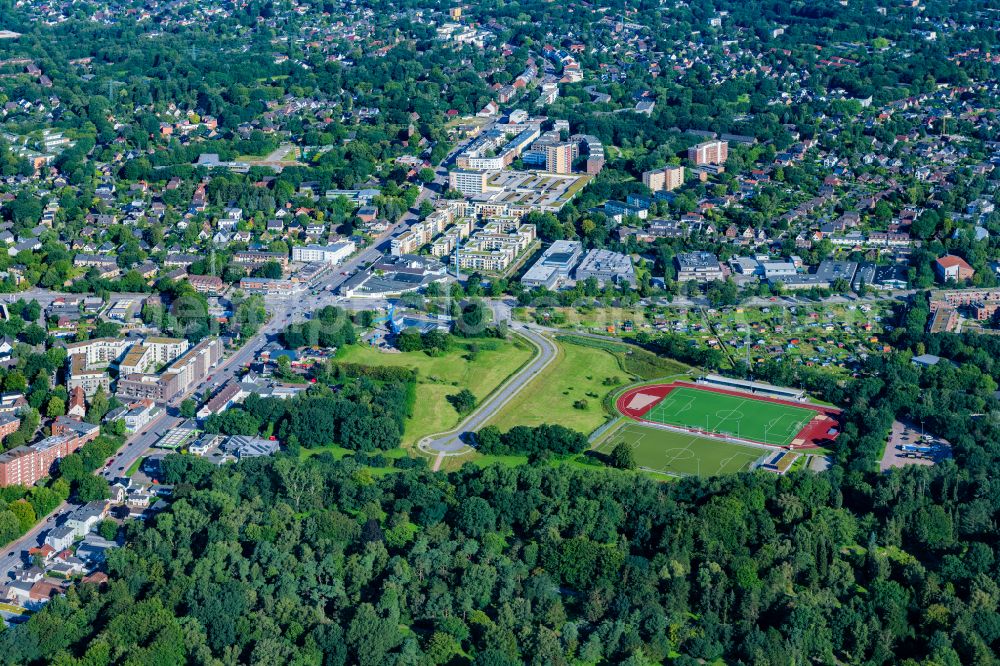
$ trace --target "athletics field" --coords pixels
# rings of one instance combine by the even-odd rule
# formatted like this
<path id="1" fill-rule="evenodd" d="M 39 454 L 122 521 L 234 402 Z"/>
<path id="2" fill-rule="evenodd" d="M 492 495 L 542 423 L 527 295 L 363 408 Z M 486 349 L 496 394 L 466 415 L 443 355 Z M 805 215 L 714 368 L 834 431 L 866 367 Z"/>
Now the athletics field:
<path id="1" fill-rule="evenodd" d="M 801 405 L 741 392 L 684 383 L 646 386 L 630 390 L 617 399 L 617 408 L 623 414 L 638 421 L 665 425 L 707 435 L 734 438 L 779 447 L 811 447 L 834 438 L 839 425 L 836 420 L 837 410 L 811 405 Z"/>

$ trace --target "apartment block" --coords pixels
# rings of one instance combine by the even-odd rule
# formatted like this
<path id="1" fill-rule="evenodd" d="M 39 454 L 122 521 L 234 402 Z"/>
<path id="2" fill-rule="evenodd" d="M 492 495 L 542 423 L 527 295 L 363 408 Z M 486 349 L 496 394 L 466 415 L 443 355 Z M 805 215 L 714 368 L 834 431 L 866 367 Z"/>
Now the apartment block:
<path id="1" fill-rule="evenodd" d="M 68 357 L 82 356 L 87 366 L 97 366 L 102 365 L 106 366 L 119 359 L 133 342 L 125 339 L 107 338 L 96 338 L 91 340 L 68 344 L 66 348 Z"/>
<path id="2" fill-rule="evenodd" d="M 728 142 L 720 140 L 713 140 L 700 143 L 689 148 L 688 147 L 687 156 L 695 165 L 720 165 L 725 163 L 728 157 Z"/>
<path id="3" fill-rule="evenodd" d="M 88 365 L 84 355 L 72 355 L 67 358 L 67 374 L 66 379 L 67 389 L 71 392 L 77 388 L 82 389 L 87 397 L 92 397 L 101 387 L 107 392 L 110 388 L 110 378 L 107 373 L 105 364 Z"/>
<path id="4" fill-rule="evenodd" d="M 485 171 L 476 171 L 460 169 L 449 171 L 449 187 L 469 197 L 477 195 L 487 190 L 487 186 L 488 173 Z"/>
<path id="5" fill-rule="evenodd" d="M 96 438 L 100 431 L 99 426 L 75 421 L 62 416 L 52 428 L 53 435 L 33 445 L 17 447 L 0 455 L 0 487 L 15 485 L 30 486 L 48 475 L 57 461 L 73 453 L 86 443 Z M 68 426 L 62 421 L 71 421 L 74 425 Z"/>
<path id="6" fill-rule="evenodd" d="M 458 214 L 464 206 L 454 205 L 448 205 L 437 210 L 422 221 L 412 225 L 409 230 L 391 240 L 390 245 L 390 253 L 394 256 L 400 256 L 406 254 L 414 254 L 422 247 L 428 244 L 452 224 Z"/>
<path id="7" fill-rule="evenodd" d="M 531 224 L 521 224 L 515 220 L 493 221 L 471 236 L 464 246 L 459 249 L 457 255 L 458 266 L 462 269 L 498 272 L 506 270 L 514 261 L 535 239 L 535 226 Z"/>
<path id="8" fill-rule="evenodd" d="M 145 373 L 154 367 L 153 353 L 151 349 L 141 344 L 136 344 L 128 351 L 123 359 L 119 363 L 119 373 L 123 376 L 139 373 Z"/>
<path id="9" fill-rule="evenodd" d="M 284 267 L 288 262 L 288 257 L 285 253 L 274 252 L 252 251 L 244 251 L 240 252 L 236 252 L 233 256 L 234 263 L 245 266 L 258 266 L 273 262 L 278 263 Z"/>
<path id="10" fill-rule="evenodd" d="M 116 392 L 122 398 L 135 400 L 150 399 L 157 402 L 168 402 L 179 395 L 184 394 L 205 378 L 222 357 L 222 343 L 216 338 L 204 340 L 185 352 L 160 374 L 135 373 L 119 379 Z"/>
<path id="11" fill-rule="evenodd" d="M 666 167 L 662 169 L 647 171 L 642 174 L 643 184 L 653 192 L 664 191 L 671 191 L 681 186 L 684 180 L 684 166 Z"/>
<path id="12" fill-rule="evenodd" d="M 202 293 L 218 294 L 222 292 L 225 286 L 223 281 L 219 276 L 199 275 L 190 275 L 187 279 L 189 283 L 197 292 Z"/>
<path id="13" fill-rule="evenodd" d="M 568 142 L 561 142 L 546 146 L 545 151 L 546 158 L 545 167 L 546 172 L 560 174 L 568 174 L 572 172 L 572 164 L 576 145 Z"/>
<path id="14" fill-rule="evenodd" d="M 0 442 L 9 435 L 18 430 L 21 422 L 19 418 L 12 414 L 2 414 L 0 417 Z"/>
<path id="15" fill-rule="evenodd" d="M 171 362 L 185 352 L 190 347 L 190 343 L 186 339 L 166 337 L 150 336 L 143 341 L 143 345 L 151 350 L 154 360 L 157 365 L 162 365 Z"/>

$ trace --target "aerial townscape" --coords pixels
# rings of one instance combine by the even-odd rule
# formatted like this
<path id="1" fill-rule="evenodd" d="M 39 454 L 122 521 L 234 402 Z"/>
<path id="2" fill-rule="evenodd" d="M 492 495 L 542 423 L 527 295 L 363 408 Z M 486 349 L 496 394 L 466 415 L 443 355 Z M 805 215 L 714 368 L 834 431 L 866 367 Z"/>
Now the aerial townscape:
<path id="1" fill-rule="evenodd" d="M 1000 102 L 1000 0 L 506 0 L 0 1 L 0 666 L 295 665 L 301 666 L 738 665 L 990 666 L 1000 663 Z"/>

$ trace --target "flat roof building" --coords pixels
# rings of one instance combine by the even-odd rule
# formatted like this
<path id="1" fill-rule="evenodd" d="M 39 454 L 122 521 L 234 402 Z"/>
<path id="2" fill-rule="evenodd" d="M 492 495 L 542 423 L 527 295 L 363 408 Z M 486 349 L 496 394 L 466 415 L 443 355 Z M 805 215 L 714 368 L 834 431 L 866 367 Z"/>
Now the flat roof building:
<path id="1" fill-rule="evenodd" d="M 725 163 L 728 157 L 728 142 L 719 140 L 713 140 L 704 142 L 688 148 L 687 154 L 688 158 L 696 165 L 700 166 L 705 165 L 720 165 Z"/>
<path id="2" fill-rule="evenodd" d="M 449 172 L 449 187 L 468 197 L 474 196 L 482 193 L 487 190 L 488 172 L 460 169 L 456 169 Z"/>
<path id="3" fill-rule="evenodd" d="M 555 288 L 561 280 L 568 279 L 573 269 L 579 261 L 582 254 L 582 245 L 579 241 L 557 240 L 543 252 L 542 256 L 535 262 L 521 278 L 521 284 L 528 288 L 541 287 L 549 289 Z"/>
<path id="4" fill-rule="evenodd" d="M 718 258 L 715 254 L 704 251 L 696 251 L 698 252 L 682 253 L 675 256 L 675 262 L 677 266 L 677 282 L 683 282 L 691 281 L 704 282 L 723 280 L 725 276 Z"/>
<path id="5" fill-rule="evenodd" d="M 324 246 L 315 244 L 292 247 L 292 261 L 325 263 L 335 265 L 341 263 L 356 251 L 356 244 L 352 241 L 341 241 L 333 244 Z"/>
<path id="6" fill-rule="evenodd" d="M 602 286 L 606 284 L 622 285 L 626 284 L 634 287 L 636 283 L 635 271 L 629 256 L 603 249 L 594 249 L 589 251 L 575 271 L 577 281 L 593 278 Z"/>

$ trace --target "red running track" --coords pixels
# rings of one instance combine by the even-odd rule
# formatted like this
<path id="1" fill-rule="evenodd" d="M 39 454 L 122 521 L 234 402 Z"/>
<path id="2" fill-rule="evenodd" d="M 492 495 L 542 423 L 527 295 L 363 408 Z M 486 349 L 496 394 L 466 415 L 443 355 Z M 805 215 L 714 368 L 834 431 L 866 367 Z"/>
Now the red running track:
<path id="1" fill-rule="evenodd" d="M 657 423 L 643 417 L 675 388 L 692 388 L 703 391 L 808 409 L 827 416 L 829 420 L 812 420 L 797 434 L 796 439 L 803 439 L 804 443 L 795 447 L 796 449 L 817 448 L 828 444 L 836 438 L 841 428 L 840 417 L 841 413 L 838 409 L 791 401 L 739 391 L 687 382 L 676 382 L 672 383 L 639 387 L 629 390 L 617 398 L 616 407 L 621 414 L 638 421 Z M 634 409 L 627 407 L 637 394 L 653 395 L 655 400 Z M 695 432 L 703 435 L 724 438 L 720 435 L 691 428 L 691 432 Z M 836 430 L 833 434 L 828 433 L 832 429 Z"/>

